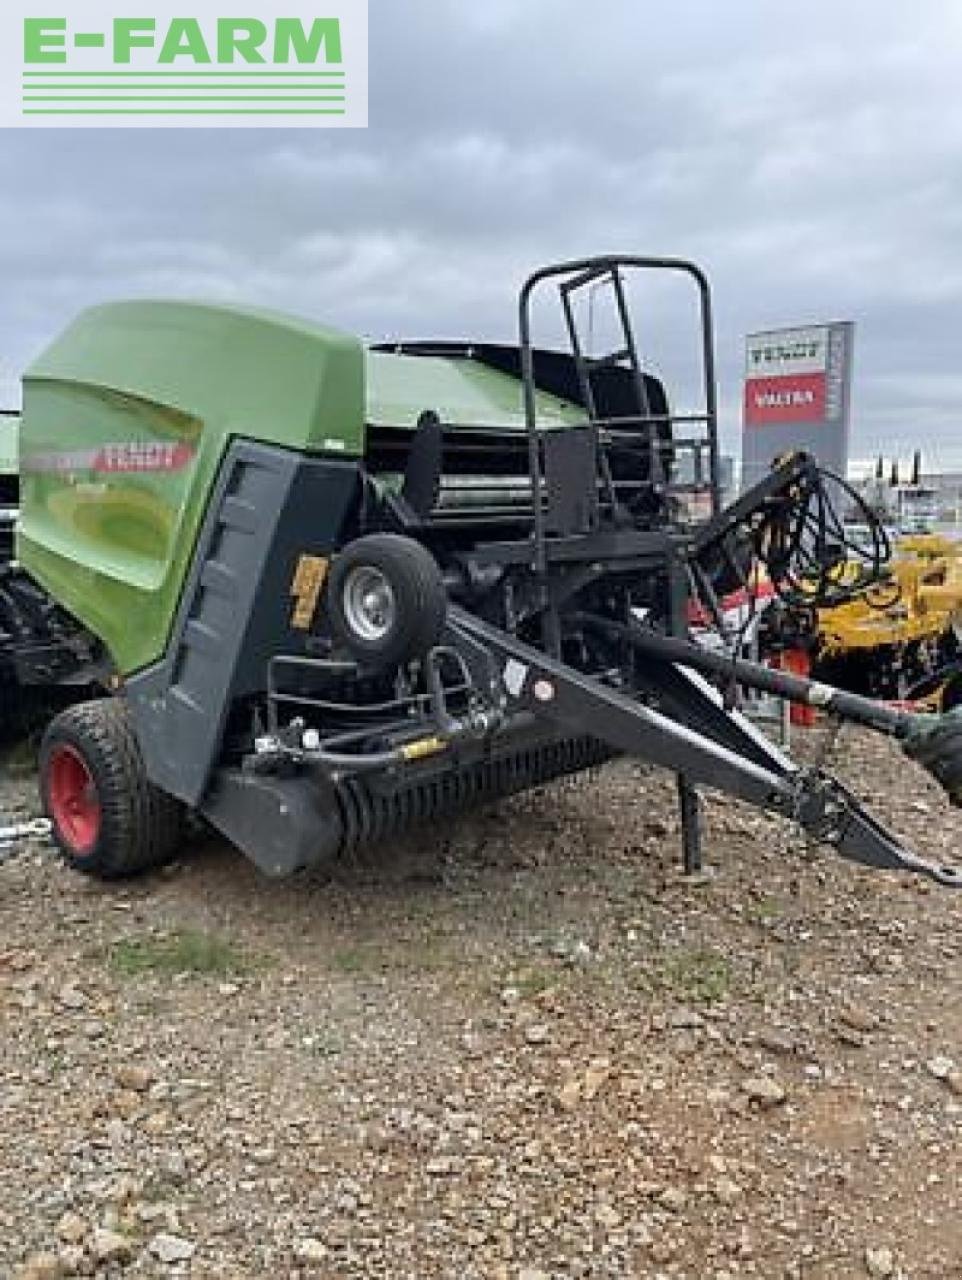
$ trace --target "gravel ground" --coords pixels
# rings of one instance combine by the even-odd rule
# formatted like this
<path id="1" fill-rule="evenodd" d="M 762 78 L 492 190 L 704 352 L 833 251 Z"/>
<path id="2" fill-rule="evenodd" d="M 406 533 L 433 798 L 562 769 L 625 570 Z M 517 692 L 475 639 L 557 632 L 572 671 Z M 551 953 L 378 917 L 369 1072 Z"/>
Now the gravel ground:
<path id="1" fill-rule="evenodd" d="M 845 1278 L 962 1276 L 962 899 L 917 881 L 870 873 L 801 847 L 784 825 L 718 799 L 708 805 L 710 874 L 686 882 L 679 873 L 671 781 L 622 762 L 376 851 L 327 875 L 270 884 L 222 843 L 203 843 L 168 871 L 110 888 L 71 874 L 42 846 L 0 868 L 0 1268 L 4 1276 L 432 1277 L 540 1280 L 556 1276 Z M 927 855 L 959 854 L 960 819 L 891 745 L 850 731 L 838 747 L 838 769 Z M 33 780 L 8 773 L 0 785 L 3 821 L 33 809 Z"/>

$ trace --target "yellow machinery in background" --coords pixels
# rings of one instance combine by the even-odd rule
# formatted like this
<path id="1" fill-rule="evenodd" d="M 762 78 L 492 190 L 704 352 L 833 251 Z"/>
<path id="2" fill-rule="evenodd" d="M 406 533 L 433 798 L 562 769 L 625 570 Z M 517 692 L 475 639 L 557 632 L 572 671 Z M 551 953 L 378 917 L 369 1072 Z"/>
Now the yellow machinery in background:
<path id="1" fill-rule="evenodd" d="M 855 691 L 882 698 L 914 699 L 945 711 L 962 703 L 962 544 L 937 534 L 907 535 L 897 540 L 885 579 L 850 602 L 818 611 L 813 657 L 816 676 Z"/>

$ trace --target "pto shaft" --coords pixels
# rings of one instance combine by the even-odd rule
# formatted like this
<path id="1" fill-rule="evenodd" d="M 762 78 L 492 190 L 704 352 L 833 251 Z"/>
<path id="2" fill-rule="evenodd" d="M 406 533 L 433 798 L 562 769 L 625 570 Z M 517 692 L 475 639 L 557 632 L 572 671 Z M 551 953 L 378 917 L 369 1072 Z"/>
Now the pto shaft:
<path id="1" fill-rule="evenodd" d="M 921 717 L 897 708 L 814 681 L 760 664 L 705 649 L 684 639 L 669 636 L 639 627 L 624 625 L 591 615 L 580 615 L 579 621 L 607 634 L 626 639 L 636 651 L 653 658 L 680 664 L 701 672 L 734 681 L 746 687 L 830 712 L 842 718 L 900 738 L 907 737 Z"/>

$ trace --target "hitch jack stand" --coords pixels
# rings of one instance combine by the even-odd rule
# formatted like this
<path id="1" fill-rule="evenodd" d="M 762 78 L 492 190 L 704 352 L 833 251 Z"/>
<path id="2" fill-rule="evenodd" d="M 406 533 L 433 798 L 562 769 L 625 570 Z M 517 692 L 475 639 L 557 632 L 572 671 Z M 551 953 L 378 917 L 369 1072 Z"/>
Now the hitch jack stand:
<path id="1" fill-rule="evenodd" d="M 694 876 L 703 870 L 702 854 L 702 831 L 700 799 L 697 790 L 683 774 L 679 774 L 677 778 L 683 852 L 683 867 L 686 876 Z"/>
<path id="2" fill-rule="evenodd" d="M 698 792 L 684 773 L 678 773 L 677 780 L 684 873 L 688 877 L 699 873 L 703 870 L 702 849 L 702 830 L 701 807 Z M 672 555 L 669 576 L 670 610 L 673 636 L 687 638 L 687 608 L 689 596 L 689 583 L 686 563 L 676 552 Z"/>

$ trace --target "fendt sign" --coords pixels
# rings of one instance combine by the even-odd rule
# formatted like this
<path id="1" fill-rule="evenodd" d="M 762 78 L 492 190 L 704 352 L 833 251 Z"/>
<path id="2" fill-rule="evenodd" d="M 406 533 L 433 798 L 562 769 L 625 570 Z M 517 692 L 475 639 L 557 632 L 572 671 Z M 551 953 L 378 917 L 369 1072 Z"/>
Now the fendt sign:
<path id="1" fill-rule="evenodd" d="M 262 0 L 238 16 L 223 13 L 222 0 L 193 0 L 182 6 L 175 0 L 161 0 L 133 13 L 119 0 L 81 0 L 59 15 L 45 0 L 16 0 L 0 14 L 0 126 L 41 127 L 222 126 L 365 126 L 367 122 L 367 0 L 293 0 L 266 11 Z"/>
<path id="2" fill-rule="evenodd" d="M 815 455 L 822 464 L 844 475 L 848 457 L 851 375 L 854 328 L 851 322 L 835 322 L 754 334 L 747 337 L 743 410 L 743 488 L 761 478 L 777 456 L 801 448 Z"/>

